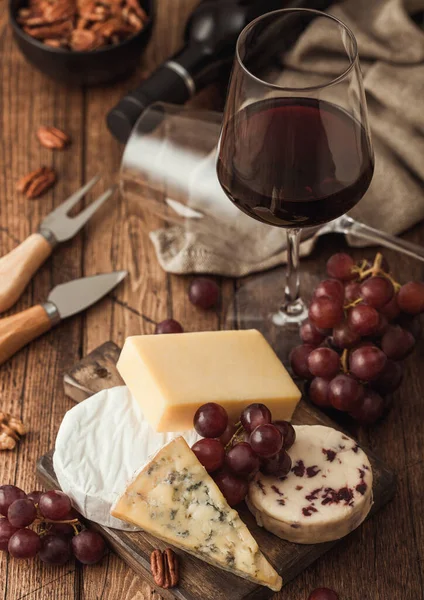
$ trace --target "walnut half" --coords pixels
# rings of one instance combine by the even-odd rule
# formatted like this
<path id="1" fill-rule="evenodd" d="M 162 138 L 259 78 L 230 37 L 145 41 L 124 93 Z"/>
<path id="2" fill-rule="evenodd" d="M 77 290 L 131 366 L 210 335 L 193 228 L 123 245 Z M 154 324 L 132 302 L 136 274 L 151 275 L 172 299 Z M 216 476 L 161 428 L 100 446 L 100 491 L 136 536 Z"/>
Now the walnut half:
<path id="1" fill-rule="evenodd" d="M 11 414 L 0 411 L 0 450 L 13 450 L 20 439 L 20 437 L 26 434 L 26 429 L 22 421 L 18 418 L 11 415 Z"/>

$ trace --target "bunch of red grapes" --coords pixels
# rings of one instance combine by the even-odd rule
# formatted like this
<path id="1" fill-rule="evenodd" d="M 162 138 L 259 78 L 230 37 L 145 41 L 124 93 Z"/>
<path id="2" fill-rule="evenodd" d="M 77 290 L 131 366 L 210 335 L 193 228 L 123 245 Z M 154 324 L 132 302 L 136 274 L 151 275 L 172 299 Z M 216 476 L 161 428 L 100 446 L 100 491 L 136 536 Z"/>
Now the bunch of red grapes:
<path id="1" fill-rule="evenodd" d="M 214 479 L 230 506 L 235 506 L 245 499 L 248 489 L 249 480 L 259 471 L 269 475 L 284 476 L 290 471 L 292 463 L 287 451 L 295 442 L 296 435 L 293 427 L 289 422 L 278 420 L 273 422 L 271 412 L 264 404 L 256 403 L 250 405 L 242 411 L 239 424 L 230 424 L 227 412 L 221 405 L 209 402 L 198 409 L 194 417 L 194 427 L 203 438 L 193 445 L 192 450 L 209 473 L 213 473 Z"/>
<path id="2" fill-rule="evenodd" d="M 321 407 L 331 407 L 347 412 L 361 423 L 367 425 L 375 422 L 383 415 L 387 403 L 385 398 L 400 386 L 403 374 L 401 361 L 413 350 L 419 330 L 419 323 L 413 318 L 424 311 L 424 283 L 412 281 L 401 286 L 390 275 L 388 265 L 383 256 L 378 253 L 372 266 L 366 260 L 357 265 L 348 254 L 340 253 L 332 256 L 327 263 L 327 272 L 330 278 L 320 282 L 315 290 L 309 309 L 309 320 L 301 328 L 302 345 L 293 349 L 290 357 L 292 370 L 297 376 L 309 381 L 309 396 L 312 402 Z"/>
<path id="3" fill-rule="evenodd" d="M 82 530 L 76 511 L 72 508 L 70 498 L 61 491 L 51 491 L 47 492 L 35 491 L 28 494 L 16 486 L 3 484 L 0 488 L 0 514 L 4 516 L 0 520 L 0 550 L 8 551 L 11 556 L 18 559 L 28 559 L 37 556 L 45 563 L 55 565 L 62 565 L 66 563 L 74 556 L 83 564 L 93 564 L 99 562 L 104 555 L 106 547 L 103 538 L 98 533 L 86 529 Z"/>

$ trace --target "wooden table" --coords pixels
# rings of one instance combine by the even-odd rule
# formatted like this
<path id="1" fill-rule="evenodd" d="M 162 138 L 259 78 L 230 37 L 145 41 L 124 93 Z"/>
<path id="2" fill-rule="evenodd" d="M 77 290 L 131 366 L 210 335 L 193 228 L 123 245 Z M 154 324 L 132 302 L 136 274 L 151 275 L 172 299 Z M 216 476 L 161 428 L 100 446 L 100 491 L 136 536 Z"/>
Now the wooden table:
<path id="1" fill-rule="evenodd" d="M 145 232 L 159 224 L 122 199 L 117 199 L 96 216 L 85 230 L 71 242 L 60 247 L 35 278 L 14 310 L 21 310 L 45 299 L 52 286 L 76 277 L 122 268 L 130 270 L 129 279 L 109 297 L 85 313 L 70 320 L 17 355 L 0 369 L 0 404 L 2 409 L 21 416 L 31 431 L 15 452 L 2 452 L 0 460 L 0 482 L 17 484 L 28 491 L 36 487 L 35 460 L 52 447 L 63 413 L 74 405 L 63 393 L 62 379 L 63 371 L 108 338 L 122 345 L 127 335 L 153 332 L 156 322 L 171 316 L 182 322 L 188 330 L 206 330 L 219 328 L 239 282 L 220 280 L 223 297 L 222 308 L 217 312 L 200 312 L 189 304 L 186 292 L 189 278 L 166 275 L 159 266 Z M 97 89 L 72 89 L 48 80 L 25 63 L 13 41 L 4 9 L 0 18 L 1 144 L 0 231 L 1 253 L 8 252 L 36 228 L 40 219 L 85 181 L 98 172 L 104 173 L 104 187 L 117 178 L 122 148 L 107 131 L 104 116 L 124 92 L 136 84 L 137 76 L 121 84 Z M 399 479 L 398 491 L 394 501 L 275 597 L 282 600 L 305 600 L 313 588 L 326 585 L 339 591 L 341 600 L 422 600 L 424 596 L 424 527 L 423 508 L 424 486 L 424 381 L 423 370 L 424 344 L 420 341 L 413 357 L 406 361 L 405 379 L 390 415 L 370 432 L 359 430 L 359 438 L 374 450 L 397 471 Z M 0 553 L 0 597 L 4 600 L 68 599 L 105 600 L 157 600 L 158 596 L 119 559 L 110 553 L 100 565 L 87 568 L 72 564 L 57 569 L 32 560 L 29 564 L 11 559 Z M 159 0 L 158 20 L 140 71 L 150 70 L 179 46 L 184 19 L 197 0 Z M 15 191 L 16 179 L 43 164 L 53 164 L 59 174 L 59 181 L 52 191 L 38 200 L 31 202 Z M 70 133 L 73 142 L 69 151 L 53 153 L 40 147 L 35 137 L 35 130 L 40 124 L 55 125 Z M 313 274 L 316 279 L 323 274 L 325 261 L 335 248 L 343 247 L 342 238 L 321 239 L 312 259 L 302 261 L 302 270 Z M 385 252 L 401 280 L 424 279 L 423 265 L 391 252 Z M 423 224 L 407 234 L 406 239 L 424 244 Z M 199 103 L 208 104 L 216 94 L 205 93 Z M 354 255 L 371 257 L 373 252 L 368 250 Z"/>

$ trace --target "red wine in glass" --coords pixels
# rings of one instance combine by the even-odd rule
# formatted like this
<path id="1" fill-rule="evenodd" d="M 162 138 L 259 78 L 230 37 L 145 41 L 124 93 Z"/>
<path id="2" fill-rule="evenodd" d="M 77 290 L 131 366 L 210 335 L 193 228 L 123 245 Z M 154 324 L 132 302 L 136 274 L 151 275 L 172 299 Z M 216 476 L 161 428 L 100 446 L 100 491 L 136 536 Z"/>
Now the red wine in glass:
<path id="1" fill-rule="evenodd" d="M 307 308 L 301 297 L 299 271 L 301 234 L 303 229 L 327 223 L 349 211 L 360 201 L 370 184 L 375 166 L 368 124 L 366 101 L 355 37 L 346 25 L 332 15 L 311 9 L 290 8 L 275 11 L 259 17 L 247 26 L 239 36 L 232 75 L 227 97 L 218 151 L 217 174 L 223 190 L 235 206 L 255 220 L 283 229 L 286 239 L 287 278 L 283 293 L 275 281 L 274 274 L 265 274 L 238 289 L 231 325 L 240 328 L 254 327 L 261 330 L 273 345 L 279 347 L 279 357 L 287 359 L 292 345 L 298 342 L 298 327 L 307 317 Z M 274 299 L 280 308 L 270 315 L 269 306 Z M 331 63 L 331 69 L 322 69 L 324 59 Z M 252 298 L 258 298 L 257 309 L 252 309 Z"/>
<path id="2" fill-rule="evenodd" d="M 238 208 L 257 220 L 281 227 L 303 227 L 320 225 L 334 219 L 350 210 L 362 197 L 369 186 L 373 173 L 374 164 L 368 136 L 363 126 L 344 110 L 332 103 L 315 98 L 289 97 L 268 99 L 249 104 L 226 122 L 223 129 L 217 166 L 218 177 L 225 192 Z"/>

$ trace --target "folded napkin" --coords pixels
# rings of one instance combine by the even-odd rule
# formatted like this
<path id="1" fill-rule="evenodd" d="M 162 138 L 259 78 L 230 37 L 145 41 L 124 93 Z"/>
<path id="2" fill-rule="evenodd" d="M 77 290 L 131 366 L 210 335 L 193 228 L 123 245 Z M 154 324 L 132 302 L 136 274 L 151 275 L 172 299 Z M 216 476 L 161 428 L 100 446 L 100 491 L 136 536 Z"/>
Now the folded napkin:
<path id="1" fill-rule="evenodd" d="M 424 9 L 424 0 L 349 0 L 332 7 L 329 12 L 340 19 L 351 28 L 357 39 L 367 98 L 370 124 L 376 159 L 374 176 L 370 187 L 363 199 L 350 213 L 352 217 L 366 224 L 393 234 L 399 234 L 424 218 L 424 112 L 423 108 L 424 88 L 424 31 L 416 25 L 410 16 Z M 170 207 L 185 218 L 184 225 L 176 225 L 150 233 L 161 266 L 169 273 L 212 273 L 230 276 L 241 276 L 273 267 L 286 261 L 284 230 L 257 222 L 236 209 L 221 190 L 215 174 L 215 153 L 213 149 L 196 167 L 190 175 L 189 210 L 183 205 L 170 203 Z M 340 56 L 328 45 L 332 35 L 326 35 L 325 26 L 322 20 L 312 24 L 291 53 L 287 67 L 279 83 L 289 85 L 294 75 L 299 88 L 299 77 L 304 78 L 304 86 L 311 86 L 318 81 L 319 74 L 336 75 L 340 73 Z M 316 241 L 312 238 L 301 245 L 301 255 L 310 253 Z M 348 235 L 348 242 L 355 247 L 365 244 L 361 240 Z M 206 221 L 199 215 L 208 215 Z"/>

